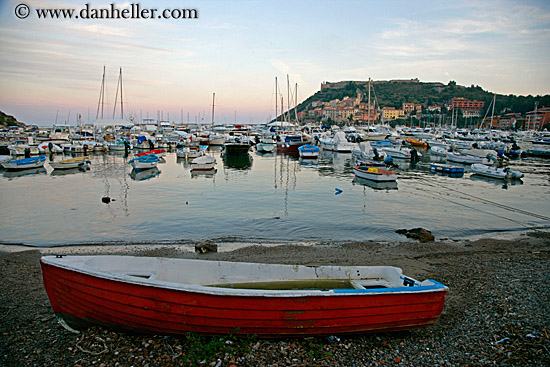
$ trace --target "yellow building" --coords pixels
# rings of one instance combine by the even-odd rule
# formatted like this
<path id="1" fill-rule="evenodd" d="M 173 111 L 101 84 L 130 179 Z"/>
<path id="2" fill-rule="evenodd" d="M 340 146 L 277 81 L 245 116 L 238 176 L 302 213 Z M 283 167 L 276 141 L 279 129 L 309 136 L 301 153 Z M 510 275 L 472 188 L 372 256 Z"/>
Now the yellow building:
<path id="1" fill-rule="evenodd" d="M 383 113 L 383 118 L 386 120 L 394 120 L 401 117 L 404 117 L 405 112 L 401 109 L 397 109 L 393 107 L 385 107 L 382 109 Z"/>

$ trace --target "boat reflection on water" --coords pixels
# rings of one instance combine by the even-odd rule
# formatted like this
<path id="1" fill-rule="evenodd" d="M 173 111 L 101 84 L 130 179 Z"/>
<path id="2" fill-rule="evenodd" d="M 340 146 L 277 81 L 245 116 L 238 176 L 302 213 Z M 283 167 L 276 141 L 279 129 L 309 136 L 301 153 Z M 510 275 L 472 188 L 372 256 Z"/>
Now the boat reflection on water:
<path id="1" fill-rule="evenodd" d="M 37 168 L 21 170 L 19 171 L 5 171 L 3 172 L 3 176 L 9 179 L 20 178 L 20 177 L 36 175 L 47 174 L 47 170 L 43 167 L 37 167 Z"/>
<path id="2" fill-rule="evenodd" d="M 185 158 L 176 157 L 176 163 L 179 164 L 180 164 L 185 168 L 191 167 L 190 166 L 190 161 Z"/>
<path id="3" fill-rule="evenodd" d="M 159 175 L 162 172 L 156 167 L 153 168 L 144 170 L 136 171 L 134 168 L 130 174 L 131 178 L 136 181 L 142 181 L 151 179 Z"/>
<path id="4" fill-rule="evenodd" d="M 215 168 L 208 170 L 192 170 L 190 171 L 191 175 L 191 178 L 204 177 L 214 177 L 217 172 L 217 169 Z"/>
<path id="5" fill-rule="evenodd" d="M 499 186 L 503 189 L 508 189 L 509 186 L 522 185 L 523 185 L 523 181 L 520 179 L 506 179 L 506 180 L 488 177 L 486 176 L 476 174 L 472 174 L 470 177 L 471 180 L 476 181 L 482 181 L 493 184 Z"/>
<path id="6" fill-rule="evenodd" d="M 55 169 L 49 174 L 52 176 L 61 176 L 73 174 L 82 173 L 87 171 L 91 169 L 87 165 L 86 168 L 77 167 L 75 168 L 61 170 L 57 169 Z"/>
<path id="7" fill-rule="evenodd" d="M 223 160 L 224 164 L 224 168 L 230 168 L 240 170 L 247 170 L 251 169 L 253 160 L 249 153 L 242 155 L 237 155 L 233 156 L 229 155 L 224 155 Z"/>
<path id="8" fill-rule="evenodd" d="M 352 182 L 354 184 L 359 184 L 361 185 L 370 187 L 376 190 L 396 190 L 398 189 L 396 181 L 392 181 L 380 182 L 370 180 L 358 177 L 355 177 Z"/>

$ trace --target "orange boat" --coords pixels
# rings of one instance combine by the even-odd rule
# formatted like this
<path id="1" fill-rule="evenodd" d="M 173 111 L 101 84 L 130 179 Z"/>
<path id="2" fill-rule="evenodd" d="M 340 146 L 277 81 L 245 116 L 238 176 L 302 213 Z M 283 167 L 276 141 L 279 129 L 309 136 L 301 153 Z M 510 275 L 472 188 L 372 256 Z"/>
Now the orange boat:
<path id="1" fill-rule="evenodd" d="M 404 140 L 412 146 L 418 147 L 427 148 L 427 143 L 416 140 L 411 138 L 408 138 Z"/>

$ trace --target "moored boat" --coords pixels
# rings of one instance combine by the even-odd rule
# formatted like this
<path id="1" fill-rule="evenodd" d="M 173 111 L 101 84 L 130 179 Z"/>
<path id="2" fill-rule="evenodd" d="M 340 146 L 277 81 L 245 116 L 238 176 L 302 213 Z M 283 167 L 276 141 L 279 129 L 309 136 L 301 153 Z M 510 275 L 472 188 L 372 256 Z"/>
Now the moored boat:
<path id="1" fill-rule="evenodd" d="M 300 158 L 318 158 L 320 152 L 320 148 L 314 145 L 308 144 L 304 145 L 303 145 L 298 148 Z"/>
<path id="2" fill-rule="evenodd" d="M 447 287 L 433 280 L 419 281 L 403 275 L 401 269 L 388 266 L 314 266 L 244 263 L 188 259 L 118 256 L 47 256 L 40 258 L 44 285 L 54 311 L 63 326 L 75 329 L 95 324 L 136 332 L 175 335 L 193 332 L 212 334 L 238 333 L 268 337 L 351 334 L 419 328 L 436 323 L 444 306 Z"/>
<path id="3" fill-rule="evenodd" d="M 542 158 L 550 158 L 550 149 L 536 148 L 532 149 L 527 150 L 527 156 L 537 157 Z"/>
<path id="4" fill-rule="evenodd" d="M 457 152 L 447 152 L 446 155 L 448 161 L 466 164 L 470 164 L 481 163 L 484 161 L 484 158 L 475 156 L 473 155 L 465 154 Z"/>
<path id="5" fill-rule="evenodd" d="M 91 163 L 88 156 L 84 156 L 82 157 L 78 157 L 70 159 L 63 160 L 55 162 L 49 162 L 50 166 L 54 169 L 61 169 L 84 168 L 88 168 Z"/>
<path id="6" fill-rule="evenodd" d="M 357 166 L 353 168 L 353 170 L 355 175 L 360 178 L 367 179 L 378 182 L 392 181 L 396 181 L 397 177 L 397 172 L 387 170 L 380 168 L 368 166 Z"/>
<path id="7" fill-rule="evenodd" d="M 430 166 L 430 171 L 437 172 L 447 173 L 452 174 L 463 174 L 464 172 L 464 167 L 460 167 L 444 165 L 440 164 L 431 163 Z"/>
<path id="8" fill-rule="evenodd" d="M 416 140 L 417 139 L 408 138 L 404 140 L 412 146 L 418 147 L 427 148 L 428 144 L 424 142 Z"/>
<path id="9" fill-rule="evenodd" d="M 223 148 L 224 150 L 224 155 L 229 156 L 234 156 L 247 155 L 249 151 L 251 146 L 249 142 L 238 137 L 236 138 L 231 138 L 225 141 Z"/>
<path id="10" fill-rule="evenodd" d="M 154 154 L 160 158 L 164 157 L 166 154 L 166 150 L 164 149 L 155 149 L 153 150 L 152 150 L 140 153 L 134 154 L 138 157 L 142 157 L 147 155 Z"/>
<path id="11" fill-rule="evenodd" d="M 522 172 L 509 169 L 509 167 L 500 168 L 500 167 L 489 166 L 482 164 L 472 164 L 471 168 L 472 172 L 476 174 L 493 178 L 502 179 L 518 179 L 524 177 L 524 175 Z"/>
<path id="12" fill-rule="evenodd" d="M 300 134 L 294 135 L 282 135 L 282 141 L 277 143 L 277 150 L 280 151 L 290 153 L 298 153 L 298 148 L 303 145 L 310 143 L 310 139 Z"/>
<path id="13" fill-rule="evenodd" d="M 429 151 L 431 153 L 435 155 L 442 156 L 446 157 L 447 153 L 447 151 L 445 148 L 438 146 L 432 146 Z"/>
<path id="14" fill-rule="evenodd" d="M 21 170 L 33 168 L 43 167 L 46 161 L 46 156 L 42 155 L 43 156 L 8 161 L 0 163 L 5 169 L 12 170 Z"/>
<path id="15" fill-rule="evenodd" d="M 141 170 L 155 168 L 157 165 L 159 161 L 159 157 L 153 154 L 152 154 L 141 157 L 138 157 L 131 160 L 129 162 L 135 170 Z"/>
<path id="16" fill-rule="evenodd" d="M 210 170 L 214 169 L 216 164 L 216 160 L 214 157 L 205 155 L 200 157 L 199 157 L 192 160 L 190 164 L 191 166 L 191 170 Z"/>
<path id="17" fill-rule="evenodd" d="M 256 150 L 261 153 L 268 153 L 272 152 L 276 150 L 277 146 L 275 142 L 271 143 L 263 142 L 261 142 L 256 144 Z"/>

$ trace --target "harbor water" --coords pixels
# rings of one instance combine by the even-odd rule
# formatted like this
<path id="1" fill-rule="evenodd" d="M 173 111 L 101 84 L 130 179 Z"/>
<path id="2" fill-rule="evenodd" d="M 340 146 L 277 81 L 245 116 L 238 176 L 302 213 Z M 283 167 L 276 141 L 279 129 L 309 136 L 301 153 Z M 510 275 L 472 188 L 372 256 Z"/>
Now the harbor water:
<path id="1" fill-rule="evenodd" d="M 487 178 L 473 174 L 468 170 L 460 177 L 431 173 L 429 169 L 430 159 L 437 159 L 424 151 L 420 163 L 399 162 L 397 184 L 379 184 L 354 178 L 352 154 L 323 151 L 317 160 L 304 160 L 292 155 L 271 153 L 263 155 L 252 150 L 248 156 L 226 159 L 218 148 L 207 152 L 217 159 L 217 171 L 208 173 L 193 173 L 187 160 L 176 158 L 175 153 L 168 153 L 158 168 L 136 173 L 128 163 L 132 156 L 111 152 L 90 155 L 91 170 L 54 171 L 47 163 L 43 169 L 19 171 L 0 171 L 0 241 L 4 244 L 22 244 L 41 247 L 51 247 L 72 244 L 122 243 L 137 242 L 153 244 L 174 243 L 188 243 L 210 239 L 215 241 L 278 242 L 369 241 L 398 241 L 406 238 L 396 233 L 397 229 L 422 227 L 432 231 L 436 238 L 463 239 L 498 232 L 511 232 L 550 228 L 550 161 L 537 158 L 528 158 L 511 161 L 510 167 L 523 172 L 526 176 L 520 180 L 506 181 Z M 101 200 L 107 197 L 111 199 L 108 204 Z"/>

